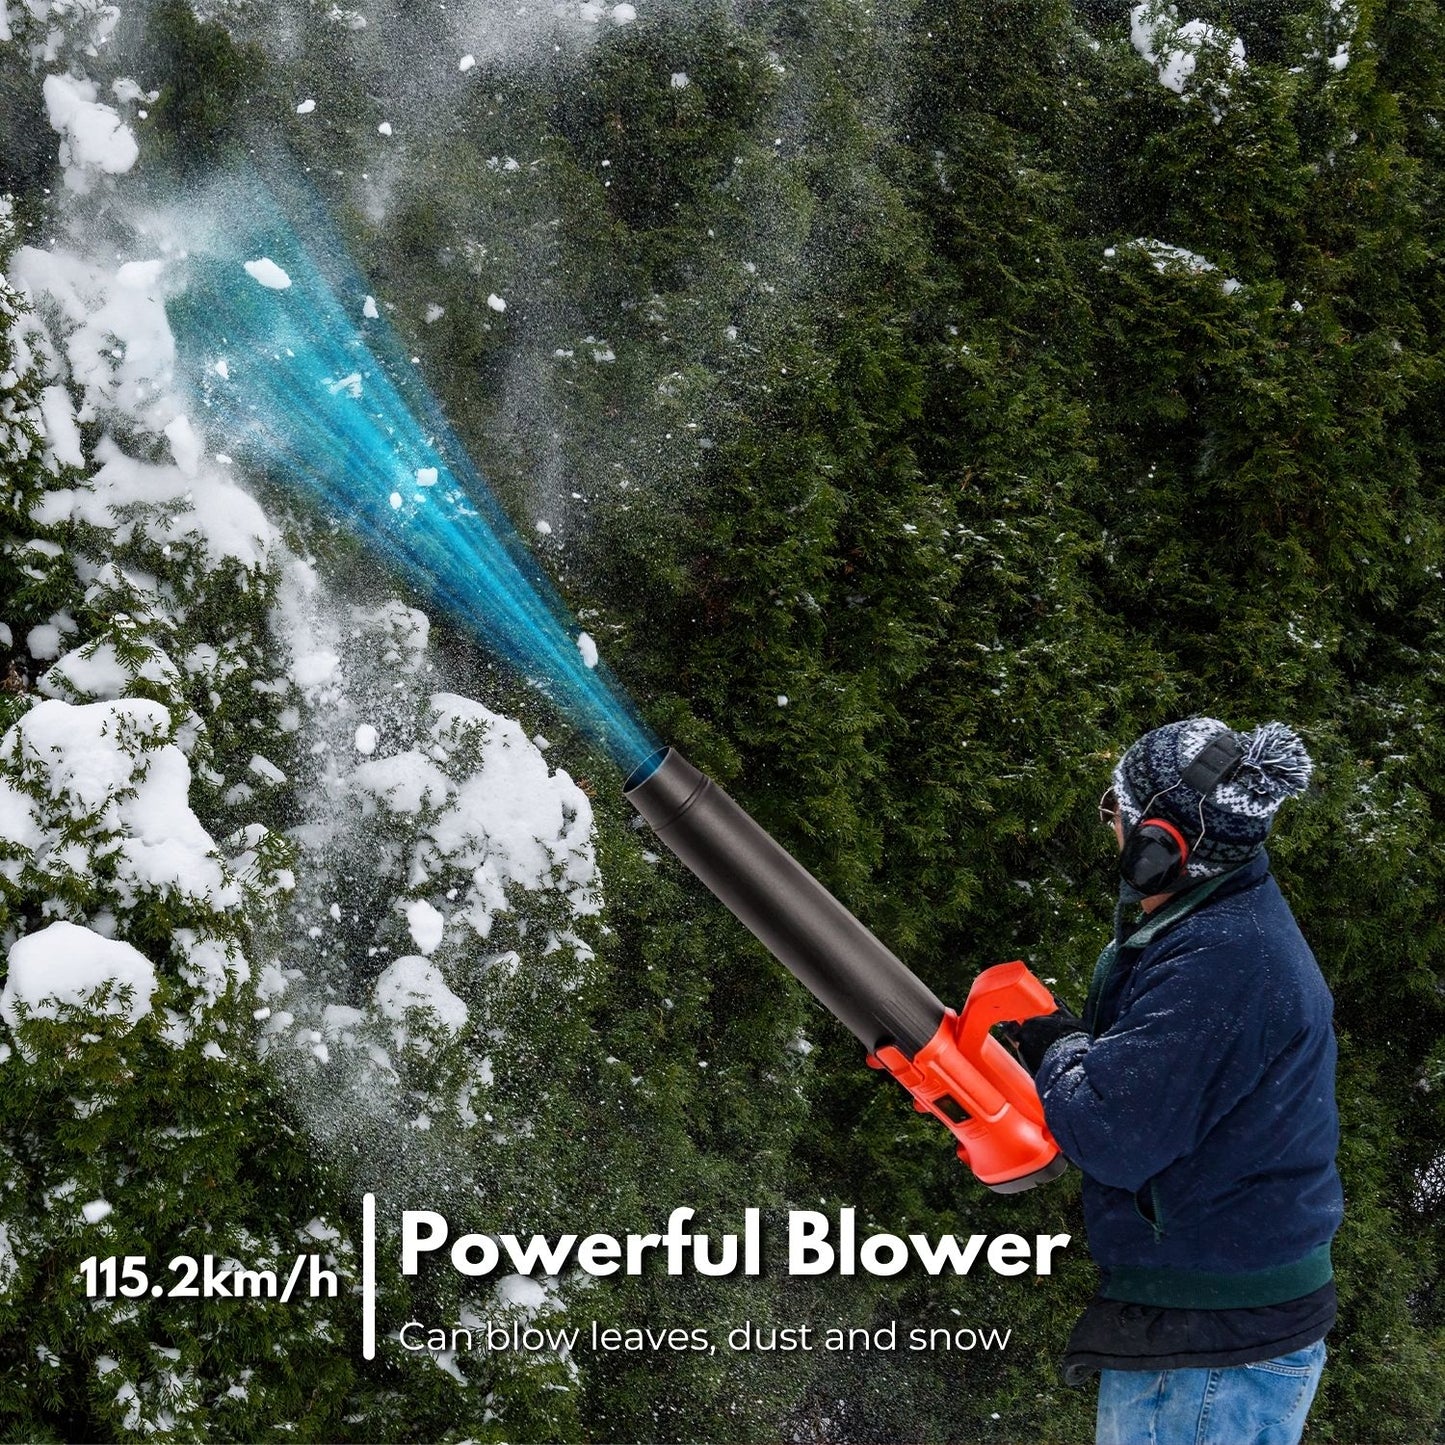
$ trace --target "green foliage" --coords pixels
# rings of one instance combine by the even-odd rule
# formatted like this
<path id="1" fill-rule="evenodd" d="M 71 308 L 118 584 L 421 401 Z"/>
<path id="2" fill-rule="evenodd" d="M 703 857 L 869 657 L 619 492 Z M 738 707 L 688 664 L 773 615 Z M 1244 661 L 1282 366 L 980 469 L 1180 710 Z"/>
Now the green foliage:
<path id="1" fill-rule="evenodd" d="M 59 464 L 46 450 L 40 410 L 42 377 L 26 339 L 28 311 L 21 298 L 0 273 L 0 460 L 5 484 L 0 492 L 0 619 L 9 633 L 6 659 L 16 658 L 22 673 L 27 672 L 25 640 L 30 630 L 75 604 L 80 592 L 70 568 L 56 563 L 62 551 L 58 529 L 36 524 L 31 514 L 49 488 L 74 478 L 74 469 Z M 8 263 L 15 241 L 9 198 L 0 198 L 0 266 Z M 12 716 L 24 700 L 7 691 L 0 707 Z"/>
<path id="2" fill-rule="evenodd" d="M 254 47 L 236 44 L 227 28 L 216 19 L 201 19 L 188 0 L 163 0 L 147 9 L 145 49 L 166 81 L 152 111 L 152 127 L 161 144 L 166 161 L 181 173 L 199 174 L 220 162 L 244 134 L 258 84 L 264 75 L 264 60 Z"/>

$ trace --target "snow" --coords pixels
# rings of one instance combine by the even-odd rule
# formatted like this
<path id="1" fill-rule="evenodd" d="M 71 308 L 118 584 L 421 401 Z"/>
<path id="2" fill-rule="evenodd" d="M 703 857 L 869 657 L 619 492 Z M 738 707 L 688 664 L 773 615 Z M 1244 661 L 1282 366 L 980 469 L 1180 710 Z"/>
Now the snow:
<path id="1" fill-rule="evenodd" d="M 553 529 L 549 522 L 543 519 L 538 519 L 535 524 L 535 529 L 538 534 L 545 536 L 552 534 Z"/>
<path id="2" fill-rule="evenodd" d="M 64 387 L 52 384 L 42 391 L 40 404 L 43 424 L 52 451 L 57 461 L 67 466 L 83 467 L 85 463 L 80 435 L 69 396 Z"/>
<path id="3" fill-rule="evenodd" d="M 147 291 L 154 289 L 161 279 L 165 263 L 158 258 L 147 261 L 126 262 L 117 269 L 116 277 L 118 284 L 131 290 Z"/>
<path id="4" fill-rule="evenodd" d="M 243 983 L 249 980 L 251 972 L 249 964 L 237 946 L 216 939 L 200 938 L 193 929 L 176 929 L 172 941 L 182 954 L 181 975 L 198 993 L 208 1007 L 217 1002 L 233 982 Z"/>
<path id="5" fill-rule="evenodd" d="M 94 1224 L 101 1222 L 112 1212 L 112 1205 L 101 1197 L 88 1202 L 82 1206 L 82 1214 L 87 1223 Z"/>
<path id="6" fill-rule="evenodd" d="M 336 652 L 324 647 L 318 647 L 298 652 L 294 655 L 291 668 L 292 679 L 305 691 L 321 687 L 331 681 L 337 674 L 340 667 L 340 657 Z"/>
<path id="7" fill-rule="evenodd" d="M 112 532 L 116 545 L 125 545 L 141 528 L 159 545 L 184 539 L 203 541 L 213 560 L 231 556 L 248 568 L 262 565 L 280 537 L 254 500 L 223 472 L 204 463 L 201 446 L 174 391 L 175 347 L 161 293 L 165 264 L 157 259 L 127 262 L 113 268 L 64 252 L 21 246 L 11 260 L 11 278 L 38 307 L 52 314 L 58 358 L 69 364 L 71 386 L 82 398 L 72 422 L 107 421 L 118 413 L 132 431 L 137 422 L 167 439 L 177 464 L 169 466 L 129 457 L 110 434 L 103 434 L 94 451 L 99 468 L 84 488 L 52 490 L 36 510 L 36 520 L 47 526 L 76 521 Z M 116 513 L 149 511 L 149 518 L 118 523 Z M 50 417 L 50 432 L 66 446 L 66 427 Z"/>
<path id="8" fill-rule="evenodd" d="M 1143 251 L 1148 255 L 1156 271 L 1165 274 L 1172 270 L 1183 270 L 1195 275 L 1217 273 L 1218 268 L 1204 257 L 1177 245 L 1154 239 L 1139 237 L 1126 245 Z M 1233 277 L 1221 276 L 1220 288 L 1227 296 L 1242 289 L 1243 284 Z M 1106 256 L 1113 255 L 1115 248 L 1107 248 Z"/>
<path id="9" fill-rule="evenodd" d="M 576 640 L 576 645 L 584 663 L 589 669 L 597 667 L 599 660 L 599 654 L 597 646 L 593 638 L 586 632 L 580 632 Z"/>
<path id="10" fill-rule="evenodd" d="M 330 1004 L 324 1008 L 322 1016 L 323 1034 L 333 1042 L 355 1042 L 355 1032 L 366 1020 L 366 1013 L 361 1009 L 346 1005 Z"/>
<path id="11" fill-rule="evenodd" d="M 473 68 L 476 63 L 474 56 L 470 54 L 463 55 L 458 63 L 458 68 L 460 72 L 465 73 Z"/>
<path id="12" fill-rule="evenodd" d="M 1212 271 L 1216 269 L 1213 264 L 1201 256 L 1178 246 L 1156 240 L 1138 238 L 1133 244 L 1147 251 L 1154 263 L 1156 271 L 1164 272 L 1172 264 L 1197 273 Z"/>
<path id="13" fill-rule="evenodd" d="M 296 114 L 301 115 L 306 115 L 315 111 L 316 103 L 314 99 L 309 98 L 299 103 L 296 107 Z"/>
<path id="14" fill-rule="evenodd" d="M 31 656 L 41 661 L 48 661 L 59 656 L 61 649 L 60 629 L 55 624 L 41 624 L 31 628 L 27 635 L 26 646 Z"/>
<path id="15" fill-rule="evenodd" d="M 213 842 L 188 805 L 190 769 L 183 752 L 167 740 L 171 726 L 170 712 L 158 702 L 130 699 L 75 705 L 55 698 L 37 704 L 11 728 L 0 745 L 0 763 L 9 775 L 31 781 L 45 802 L 6 783 L 0 789 L 0 842 L 14 842 L 33 852 L 32 867 L 66 870 L 74 824 L 84 819 L 89 835 L 112 834 L 107 857 L 115 895 L 124 904 L 144 892 L 176 895 L 212 909 L 226 910 L 240 902 L 239 888 L 223 872 Z M 21 863 L 13 859 L 0 863 L 0 873 L 12 875 Z"/>
<path id="16" fill-rule="evenodd" d="M 611 17 L 614 23 L 620 26 L 636 21 L 637 13 L 635 6 L 625 3 L 614 5 L 611 11 Z"/>
<path id="17" fill-rule="evenodd" d="M 379 123 L 377 129 L 379 134 L 383 136 L 391 136 L 393 132 L 392 124 L 384 121 Z"/>
<path id="18" fill-rule="evenodd" d="M 51 387 L 44 422 L 54 462 L 95 468 L 85 485 L 52 487 L 43 505 L 45 522 L 98 528 L 91 559 L 66 551 L 93 600 L 134 583 L 133 630 L 75 649 L 66 618 L 50 617 L 36 636 L 61 657 L 37 689 L 45 695 L 5 737 L 0 765 L 0 876 L 10 883 L 28 869 L 56 913 L 73 911 L 74 880 L 89 875 L 102 885 L 103 911 L 46 929 L 76 928 L 92 949 L 115 948 L 145 986 L 124 1017 L 156 1011 L 159 1036 L 223 1059 L 249 1042 L 205 1023 L 204 1010 L 250 969 L 236 944 L 204 934 L 213 922 L 237 938 L 243 897 L 288 888 L 286 923 L 254 942 L 277 953 L 257 958 L 266 1040 L 307 1068 L 348 1048 L 372 1059 L 382 1090 L 419 1084 L 407 1121 L 464 1116 L 469 1089 L 491 1078 L 491 1063 L 466 1056 L 464 1088 L 435 1095 L 376 1042 L 381 1021 L 416 1030 L 419 1007 L 454 1035 L 469 1023 L 469 1010 L 431 959 L 460 923 L 484 937 L 494 915 L 516 910 L 527 956 L 569 949 L 585 962 L 586 946 L 561 920 L 601 909 L 590 800 L 564 771 L 553 772 L 519 724 L 464 698 L 437 693 L 424 719 L 427 618 L 393 601 L 401 620 L 381 626 L 384 607 L 360 609 L 328 597 L 312 564 L 292 555 L 260 507 L 231 477 L 247 475 L 247 459 L 225 472 L 209 448 L 225 444 L 182 380 L 240 394 L 247 371 L 224 342 L 183 361 L 196 372 L 181 379 L 164 299 L 184 284 L 189 217 L 178 207 L 179 228 L 144 212 L 145 241 L 124 232 L 147 198 L 125 206 L 107 199 L 106 227 L 82 242 L 91 253 L 21 247 L 11 273 L 37 301 L 35 330 Z M 296 874 L 268 859 L 263 825 L 229 820 L 224 859 L 189 806 L 190 764 L 175 737 L 188 737 L 197 772 L 243 808 L 271 802 L 257 780 L 288 781 L 263 753 L 290 764 L 272 729 L 241 733 L 253 751 L 212 755 L 180 684 L 202 712 L 239 659 L 206 617 L 187 617 L 193 579 L 231 557 L 281 578 L 282 593 L 306 577 L 338 624 L 324 645 L 289 630 L 285 604 L 275 606 L 266 643 L 292 652 L 289 679 L 247 647 L 258 693 L 255 725 L 283 700 L 279 721 L 305 761 L 292 785 L 311 796 L 290 836 L 271 835 Z M 347 825 L 382 812 L 411 813 L 406 822 L 360 833 L 406 919 L 413 954 L 388 965 L 365 1009 L 326 1004 L 326 971 L 384 953 L 352 938 L 356 914 L 309 951 L 307 926 L 341 912 L 328 849 Z M 154 966 L 121 939 L 142 896 L 149 911 L 197 924 L 171 933 L 162 997 Z M 284 289 L 291 280 L 256 241 L 231 263 L 264 289 Z M 467 978 L 506 980 L 526 965 L 518 952 L 492 953 Z M 19 1008 L 29 977 L 12 955 L 8 992 Z M 174 639 L 185 677 L 151 638 Z M 321 1086 L 336 1093 L 353 1088 L 334 1067 Z M 408 485 L 412 457 L 398 458 L 394 485 Z M 436 467 L 416 470 L 418 487 L 438 483 Z M 364 296 L 361 317 L 380 317 L 376 298 Z M 380 735 L 400 754 L 377 759 Z M 520 890 L 546 895 L 537 906 L 520 902 Z M 69 1203 L 72 1217 L 96 1182 Z M 144 678 L 149 698 L 127 697 Z M 183 981 L 204 1000 L 191 1007 Z M 154 894 L 181 893 L 178 907 Z M 308 915 L 291 931 L 291 910 Z M 0 1288 L 7 1251 L 0 1237 Z"/>
<path id="19" fill-rule="evenodd" d="M 384 803 L 389 812 L 401 814 L 416 814 L 424 808 L 437 809 L 445 803 L 452 791 L 451 783 L 435 762 L 413 749 L 359 765 L 351 774 L 351 787 L 360 793 Z"/>
<path id="20" fill-rule="evenodd" d="M 43 93 L 50 127 L 62 136 L 59 155 L 66 187 L 78 194 L 88 194 L 100 175 L 116 175 L 129 171 L 140 154 L 135 137 L 113 108 L 97 100 L 96 84 L 63 75 L 49 75 L 43 83 Z"/>
<path id="21" fill-rule="evenodd" d="M 198 474 L 204 450 L 201 440 L 196 434 L 189 420 L 184 414 L 175 418 L 162 429 L 169 444 L 172 456 L 179 469 L 186 477 L 193 478 Z"/>
<path id="22" fill-rule="evenodd" d="M 516 721 L 491 712 L 478 702 L 452 694 L 435 694 L 430 701 L 435 718 L 431 735 L 444 746 L 480 725 L 480 766 L 455 785 L 435 765 L 417 753 L 408 754 L 413 789 L 421 776 L 429 779 L 431 803 L 441 805 L 426 829 L 433 844 L 454 866 L 471 871 L 471 882 L 460 911 L 481 938 L 489 933 L 494 915 L 511 909 L 508 892 L 516 884 L 530 891 L 555 890 L 564 895 L 575 914 L 591 914 L 599 910 L 591 802 L 565 771 L 549 772 L 545 758 Z M 367 764 L 356 770 L 358 774 L 382 764 Z"/>
<path id="23" fill-rule="evenodd" d="M 518 1274 L 509 1274 L 498 1279 L 495 1286 L 495 1295 L 502 1305 L 537 1311 L 544 1309 L 549 1304 L 549 1292 L 543 1284 L 531 1277 Z"/>
<path id="24" fill-rule="evenodd" d="M 1130 9 L 1131 42 L 1135 50 L 1154 67 L 1160 83 L 1177 94 L 1183 94 L 1197 67 L 1200 54 L 1207 48 L 1223 51 L 1230 69 L 1243 69 L 1246 49 L 1242 40 L 1197 18 L 1180 25 L 1175 6 L 1155 0 L 1144 0 Z"/>
<path id="25" fill-rule="evenodd" d="M 439 969 L 427 959 L 419 956 L 404 956 L 393 961 L 383 972 L 376 982 L 374 994 L 377 1007 L 385 1017 L 399 1024 L 405 1022 L 409 1009 L 429 1009 L 447 1032 L 456 1035 L 465 1027 L 469 1016 L 466 1005 L 447 985 Z"/>
<path id="26" fill-rule="evenodd" d="M 173 381 L 175 349 L 159 288 L 160 266 L 128 264 L 114 270 L 65 252 L 20 246 L 10 261 L 10 278 L 39 310 L 53 310 L 73 389 L 81 394 L 80 423 L 94 420 L 100 410 L 111 407 L 144 418 Z"/>
<path id="27" fill-rule="evenodd" d="M 276 263 L 267 256 L 244 262 L 245 272 L 261 285 L 269 289 L 288 289 L 292 283 L 288 274 Z"/>
<path id="28" fill-rule="evenodd" d="M 283 783 L 287 780 L 284 772 L 264 757 L 258 754 L 251 757 L 247 769 L 266 782 L 274 785 Z"/>
<path id="29" fill-rule="evenodd" d="M 670 86 L 674 89 L 685 89 L 690 83 L 690 78 L 686 72 L 673 72 L 670 77 Z"/>
<path id="30" fill-rule="evenodd" d="M 445 920 L 442 914 L 426 900 L 416 900 L 406 904 L 405 911 L 409 933 L 415 945 L 423 955 L 430 956 L 441 944 L 445 930 Z"/>
<path id="31" fill-rule="evenodd" d="M 158 980 L 152 963 L 130 944 L 103 937 L 89 929 L 62 920 L 16 941 L 8 952 L 8 974 L 0 1000 L 0 1015 L 13 1030 L 19 1025 L 22 1006 L 30 1016 L 56 1019 L 63 1005 L 86 1007 L 93 993 L 111 984 L 111 991 L 100 1011 L 125 1020 L 130 1028 L 149 1012 Z M 128 1001 L 121 1000 L 122 989 L 129 989 Z"/>
<path id="32" fill-rule="evenodd" d="M 164 687 L 180 687 L 180 675 L 173 662 L 159 649 L 148 649 L 143 661 L 133 669 L 122 661 L 114 642 L 102 639 L 65 654 L 45 674 L 38 683 L 38 691 L 47 696 L 64 698 L 71 701 L 95 701 L 121 698 L 130 689 L 134 680 L 139 679 Z"/>
<path id="33" fill-rule="evenodd" d="M 151 540 L 164 543 L 199 537 L 215 558 L 232 557 L 248 568 L 264 565 L 268 550 L 278 541 L 276 531 L 254 499 L 219 470 L 197 463 L 197 473 L 190 477 L 178 466 L 144 462 L 126 455 L 108 435 L 97 445 L 96 458 L 102 464 L 84 488 L 52 490 L 33 513 L 43 525 L 57 525 L 69 519 L 111 531 L 118 546 L 130 540 L 139 522 L 118 523 L 117 514 L 139 503 L 167 511 L 146 523 Z"/>

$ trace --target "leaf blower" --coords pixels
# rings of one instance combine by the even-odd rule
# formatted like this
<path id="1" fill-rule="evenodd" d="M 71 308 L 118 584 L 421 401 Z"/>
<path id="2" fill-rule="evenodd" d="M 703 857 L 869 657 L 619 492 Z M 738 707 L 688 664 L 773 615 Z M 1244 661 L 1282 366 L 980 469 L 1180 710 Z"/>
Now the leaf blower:
<path id="1" fill-rule="evenodd" d="M 713 782 L 670 747 L 649 756 L 626 780 L 625 795 L 664 843 L 737 918 L 865 1045 L 868 1065 L 889 1073 L 912 1095 L 916 1110 L 937 1117 L 956 1139 L 958 1155 L 984 1185 L 1000 1193 L 1020 1192 L 1058 1177 L 1068 1165 L 1048 1130 L 1033 1079 L 1004 1045 L 990 1035 L 992 1025 L 1053 1011 L 1053 994 L 1019 961 L 995 965 L 977 977 L 960 1013 L 945 1007 L 926 985 Z"/>

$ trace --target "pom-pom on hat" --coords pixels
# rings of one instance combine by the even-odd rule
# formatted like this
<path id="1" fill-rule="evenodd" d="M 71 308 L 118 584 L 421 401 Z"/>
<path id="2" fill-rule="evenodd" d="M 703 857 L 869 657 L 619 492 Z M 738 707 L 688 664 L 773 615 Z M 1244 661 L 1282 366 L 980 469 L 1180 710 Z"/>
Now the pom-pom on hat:
<path id="1" fill-rule="evenodd" d="M 1200 717 L 1172 723 L 1151 731 L 1130 747 L 1113 771 L 1113 784 L 1126 834 L 1149 809 L 1151 815 L 1162 815 L 1179 827 L 1191 845 L 1184 876 L 1202 881 L 1241 865 L 1261 849 L 1268 835 L 1277 809 L 1286 798 L 1304 792 L 1314 766 L 1300 738 L 1281 722 L 1267 722 L 1246 733 L 1235 732 L 1217 719 Z M 1182 780 L 1182 775 L 1210 742 L 1227 732 L 1243 751 L 1234 772 L 1204 796 Z M 1202 818 L 1204 834 L 1196 843 Z"/>

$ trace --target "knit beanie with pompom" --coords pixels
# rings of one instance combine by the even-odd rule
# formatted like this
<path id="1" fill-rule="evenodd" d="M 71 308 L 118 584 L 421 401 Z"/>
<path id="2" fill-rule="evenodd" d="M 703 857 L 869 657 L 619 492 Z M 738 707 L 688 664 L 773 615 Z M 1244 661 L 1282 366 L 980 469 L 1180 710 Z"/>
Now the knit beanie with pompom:
<path id="1" fill-rule="evenodd" d="M 1129 748 L 1113 772 L 1113 784 L 1126 834 L 1145 813 L 1164 816 L 1178 826 L 1191 844 L 1185 875 L 1192 880 L 1204 880 L 1235 868 L 1259 852 L 1269 834 L 1276 811 L 1285 799 L 1304 791 L 1314 766 L 1300 738 L 1281 722 L 1267 722 L 1246 733 L 1235 732 L 1215 718 L 1196 717 L 1154 729 Z M 1227 732 L 1244 752 L 1232 775 L 1219 782 L 1203 799 L 1181 776 L 1209 743 Z M 1196 843 L 1202 819 L 1204 836 Z"/>

